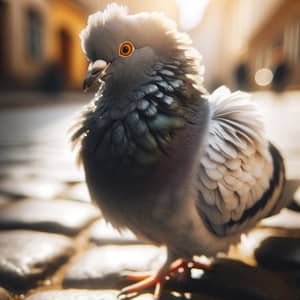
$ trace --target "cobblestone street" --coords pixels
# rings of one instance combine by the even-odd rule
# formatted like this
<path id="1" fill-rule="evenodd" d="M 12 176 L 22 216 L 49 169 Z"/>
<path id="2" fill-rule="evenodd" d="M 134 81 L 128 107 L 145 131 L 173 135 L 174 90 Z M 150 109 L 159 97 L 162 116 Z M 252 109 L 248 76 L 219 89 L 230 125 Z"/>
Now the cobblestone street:
<path id="1" fill-rule="evenodd" d="M 118 290 L 130 282 L 121 274 L 129 270 L 145 271 L 158 269 L 164 259 L 164 249 L 138 241 L 130 232 L 119 233 L 110 227 L 103 219 L 99 210 L 91 204 L 84 181 L 82 170 L 77 169 L 68 141 L 67 132 L 75 115 L 81 108 L 81 104 L 60 104 L 52 105 L 0 110 L 0 300 L 19 299 L 37 300 L 86 299 L 94 299 L 111 300 L 116 299 Z M 221 254 L 208 271 L 193 270 L 192 279 L 185 283 L 176 278 L 168 281 L 163 299 L 178 299 L 181 294 L 170 294 L 166 292 L 174 289 L 188 292 L 187 298 L 206 300 L 237 299 L 266 300 L 300 300 L 300 192 L 290 209 L 285 209 L 277 216 L 263 221 L 243 239 L 240 245 L 232 247 L 228 255 Z M 277 97 L 267 92 L 256 93 L 254 97 L 266 117 L 266 130 L 271 139 L 282 151 L 287 163 L 287 174 L 290 179 L 300 179 L 300 92 L 290 92 Z M 151 300 L 150 293 L 140 296 Z"/>

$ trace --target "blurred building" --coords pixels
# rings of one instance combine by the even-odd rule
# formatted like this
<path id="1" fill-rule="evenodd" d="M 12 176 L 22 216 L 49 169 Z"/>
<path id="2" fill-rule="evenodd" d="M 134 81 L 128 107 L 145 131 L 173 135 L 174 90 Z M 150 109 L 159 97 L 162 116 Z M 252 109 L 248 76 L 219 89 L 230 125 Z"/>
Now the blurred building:
<path id="1" fill-rule="evenodd" d="M 280 4 L 270 17 L 265 19 L 262 25 L 249 40 L 247 49 L 246 58 L 250 66 L 250 71 L 253 79 L 255 76 L 256 72 L 262 68 L 269 68 L 273 73 L 273 85 L 280 79 L 279 76 L 287 76 L 281 80 L 286 81 L 286 88 L 293 89 L 300 88 L 300 1 L 296 0 L 286 0 L 280 2 Z"/>
<path id="2" fill-rule="evenodd" d="M 61 82 L 56 82 L 59 78 L 63 80 L 65 86 L 70 87 L 77 87 L 81 85 L 82 79 L 86 70 L 86 61 L 81 52 L 78 34 L 85 25 L 88 12 L 90 8 L 84 1 L 58 0 L 17 0 L 10 1 L 0 0 L 0 42 L 1 88 L 33 88 L 43 85 L 47 88 L 57 88 Z"/>
<path id="3" fill-rule="evenodd" d="M 154 0 L 150 1 L 129 0 L 125 1 L 85 0 L 0 0 L 0 64 L 1 68 L 0 77 L 0 89 L 33 88 L 42 88 L 46 90 L 59 90 L 63 88 L 80 88 L 86 71 L 87 63 L 82 53 L 78 34 L 85 26 L 88 14 L 97 9 L 103 9 L 109 2 L 117 2 L 127 5 L 131 12 L 160 10 L 176 20 L 178 19 L 178 11 L 174 0 L 166 2 Z"/>
<path id="4" fill-rule="evenodd" d="M 224 83 L 234 88 L 238 86 L 246 86 L 251 89 L 257 89 L 264 85 L 268 88 L 275 82 L 277 70 L 281 70 L 281 77 L 285 77 L 285 88 L 295 88 L 300 86 L 299 66 L 300 62 L 300 0 L 211 0 L 206 9 L 205 14 L 200 24 L 190 32 L 196 46 L 202 53 L 206 67 L 206 83 L 211 89 L 220 84 Z M 256 81 L 257 72 L 262 69 L 266 69 L 272 72 L 261 72 L 262 78 L 269 77 L 261 81 Z"/>

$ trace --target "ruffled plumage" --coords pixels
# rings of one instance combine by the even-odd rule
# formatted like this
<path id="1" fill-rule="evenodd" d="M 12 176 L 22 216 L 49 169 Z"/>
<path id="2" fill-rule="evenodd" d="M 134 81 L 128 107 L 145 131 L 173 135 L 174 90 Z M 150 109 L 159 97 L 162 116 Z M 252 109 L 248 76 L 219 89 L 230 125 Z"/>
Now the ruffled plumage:
<path id="1" fill-rule="evenodd" d="M 283 170 L 282 164 L 279 170 L 274 170 L 273 159 L 269 144 L 264 133 L 264 128 L 261 115 L 255 104 L 251 102 L 250 95 L 239 91 L 232 93 L 225 86 L 219 88 L 207 98 L 210 104 L 211 112 L 211 119 L 209 124 L 207 145 L 205 153 L 200 160 L 198 175 L 198 195 L 199 201 L 197 205 L 199 212 L 211 229 L 218 235 L 224 235 L 236 233 L 245 229 L 242 223 L 248 219 L 243 220 L 244 214 L 262 200 L 265 193 L 275 187 L 271 186 L 273 177 Z M 262 217 L 264 206 L 255 215 L 252 223 Z M 282 189 L 283 180 L 282 175 L 277 188 Z M 232 226 L 239 222 L 240 227 Z"/>

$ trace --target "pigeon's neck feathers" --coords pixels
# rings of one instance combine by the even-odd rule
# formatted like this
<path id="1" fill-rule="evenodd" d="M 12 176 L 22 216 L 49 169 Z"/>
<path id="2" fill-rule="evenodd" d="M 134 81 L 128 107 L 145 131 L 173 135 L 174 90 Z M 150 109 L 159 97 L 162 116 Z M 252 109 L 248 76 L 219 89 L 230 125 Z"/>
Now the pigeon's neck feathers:
<path id="1" fill-rule="evenodd" d="M 79 144 L 80 157 L 81 159 L 84 151 L 89 155 L 95 155 L 96 159 L 108 164 L 112 167 L 136 169 L 145 169 L 154 165 L 162 158 L 167 155 L 177 131 L 182 129 L 190 122 L 194 122 L 193 115 L 202 107 L 201 92 L 199 92 L 201 78 L 197 69 L 196 60 L 191 56 L 186 56 L 182 49 L 180 55 L 166 62 L 160 62 L 153 65 L 152 74 L 147 82 L 143 84 L 119 101 L 110 97 L 107 90 L 104 96 L 100 90 L 95 99 L 88 107 L 75 127 L 73 142 Z"/>

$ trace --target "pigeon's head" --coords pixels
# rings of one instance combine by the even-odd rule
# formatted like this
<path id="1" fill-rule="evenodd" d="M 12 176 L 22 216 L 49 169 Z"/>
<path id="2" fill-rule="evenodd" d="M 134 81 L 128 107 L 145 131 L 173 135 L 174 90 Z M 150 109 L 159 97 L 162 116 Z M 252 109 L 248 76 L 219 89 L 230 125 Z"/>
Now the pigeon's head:
<path id="1" fill-rule="evenodd" d="M 95 83 L 99 81 L 113 82 L 114 87 L 118 86 L 124 94 L 128 88 L 133 88 L 148 80 L 149 76 L 153 73 L 153 66 L 160 62 L 170 61 L 183 53 L 183 48 L 190 44 L 190 39 L 184 34 L 177 32 L 176 23 L 159 13 L 140 13 L 132 15 L 128 15 L 126 7 L 115 4 L 110 4 L 104 11 L 100 11 L 89 16 L 87 27 L 80 33 L 82 48 L 89 62 L 88 72 L 84 84 L 84 89 L 87 90 Z"/>
<path id="2" fill-rule="evenodd" d="M 177 31 L 175 23 L 159 13 L 141 13 L 128 16 L 126 8 L 113 4 L 101 12 L 97 12 L 89 17 L 87 26 L 81 33 L 82 48 L 89 62 L 89 66 L 86 78 L 84 82 L 84 88 L 88 89 L 96 82 L 101 83 L 98 92 L 92 101 L 83 112 L 82 116 L 74 126 L 73 142 L 82 145 L 80 152 L 89 157 L 90 153 L 95 153 L 102 166 L 106 164 L 108 169 L 115 165 L 119 171 L 123 164 L 125 170 L 130 166 L 140 166 L 151 165 L 157 162 L 164 154 L 172 152 L 171 147 L 176 144 L 175 138 L 177 133 L 188 124 L 193 124 L 200 118 L 196 116 L 203 101 L 201 101 L 202 76 L 198 52 L 192 49 L 189 37 Z"/>

